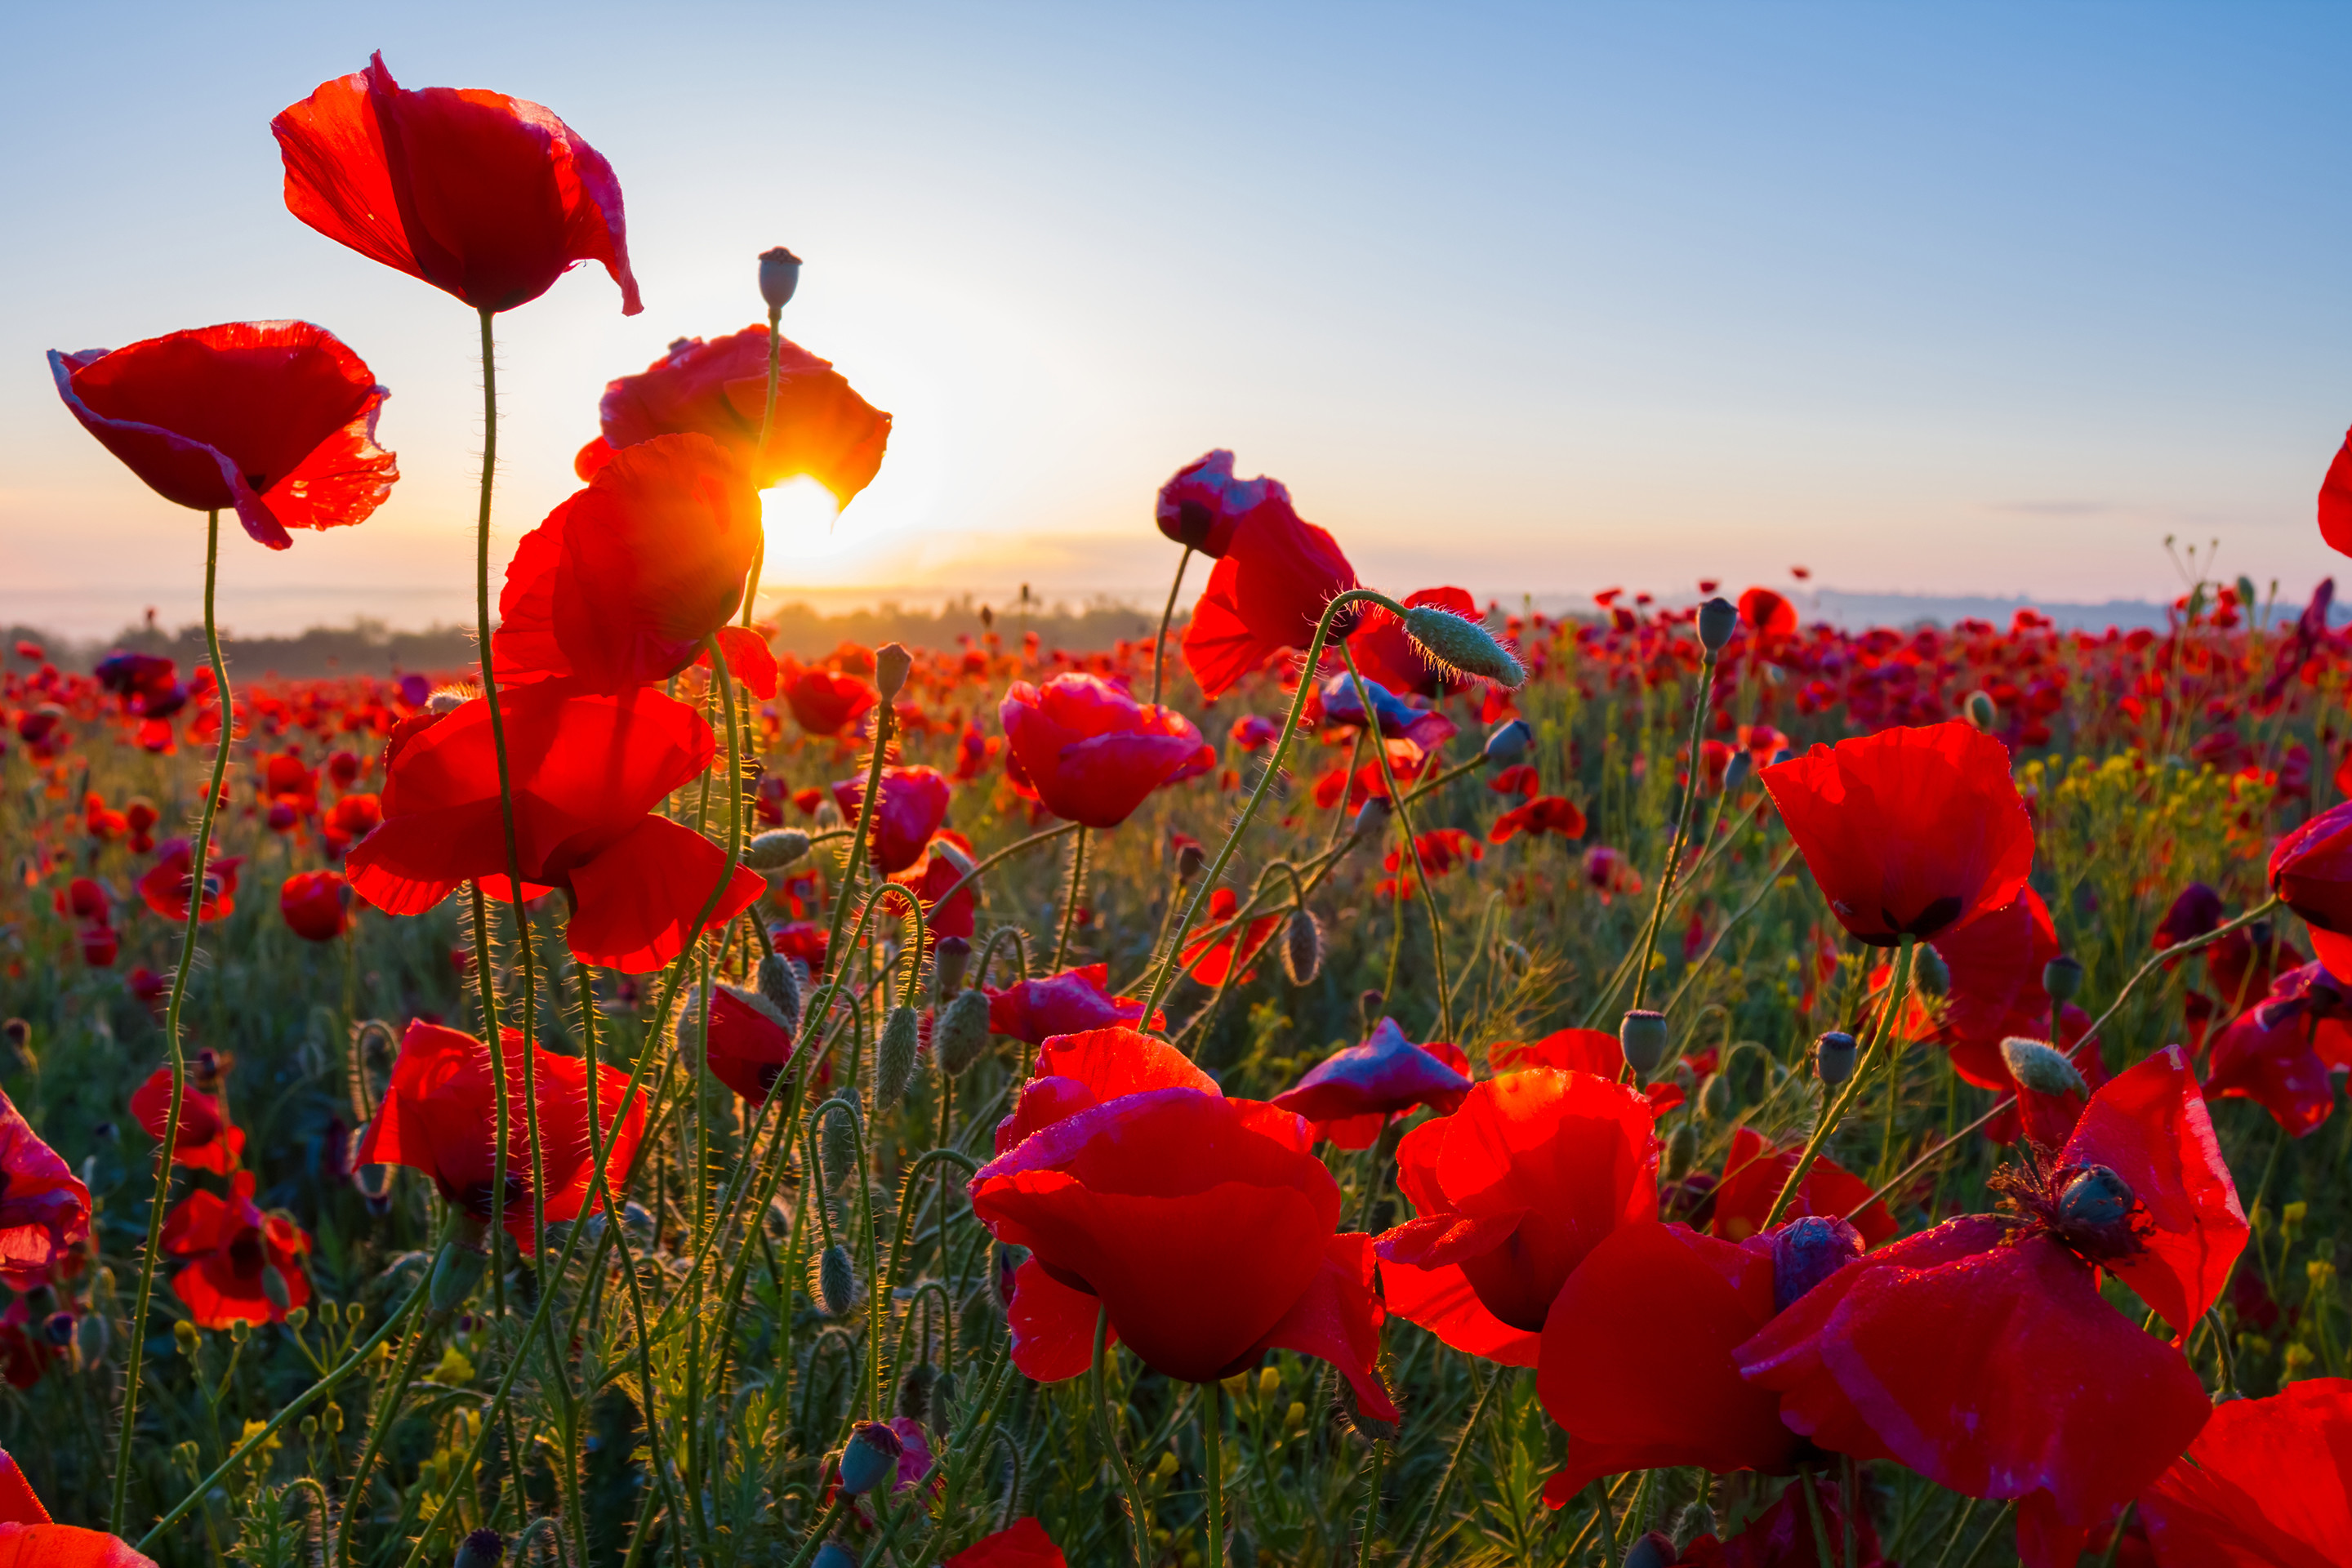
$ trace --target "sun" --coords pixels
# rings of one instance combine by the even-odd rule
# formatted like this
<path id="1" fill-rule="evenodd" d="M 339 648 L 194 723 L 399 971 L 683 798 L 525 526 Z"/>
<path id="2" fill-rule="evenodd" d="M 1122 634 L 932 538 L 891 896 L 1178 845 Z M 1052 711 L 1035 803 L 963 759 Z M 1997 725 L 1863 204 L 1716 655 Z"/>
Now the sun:
<path id="1" fill-rule="evenodd" d="M 831 492 L 812 478 L 795 477 L 762 492 L 762 521 L 766 552 L 761 571 L 762 583 L 787 582 L 824 575 L 872 547 L 864 531 L 841 525 L 840 509 Z"/>

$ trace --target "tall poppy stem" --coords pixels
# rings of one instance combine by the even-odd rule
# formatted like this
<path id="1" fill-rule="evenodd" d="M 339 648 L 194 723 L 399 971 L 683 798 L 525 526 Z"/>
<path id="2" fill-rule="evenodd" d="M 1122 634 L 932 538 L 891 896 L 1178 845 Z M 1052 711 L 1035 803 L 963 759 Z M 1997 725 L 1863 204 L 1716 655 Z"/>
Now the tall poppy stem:
<path id="1" fill-rule="evenodd" d="M 1153 1560 L 1150 1551 L 1139 1493 L 1131 1468 L 1119 1446 L 1108 1385 L 1108 1320 L 1107 1305 L 1099 1307 L 1092 1359 L 1092 1391 L 1104 1447 L 1113 1467 L 1120 1478 L 1138 1568 L 1150 1568 Z"/>
<path id="2" fill-rule="evenodd" d="M 1855 1063 L 1852 1075 L 1832 1100 L 1827 1096 L 1814 1130 L 1759 1230 L 1768 1230 L 1777 1223 L 1795 1195 L 1836 1126 L 1871 1075 L 1870 1071 L 1893 1031 L 1895 1016 L 1909 991 L 1916 939 L 1908 935 L 1902 936 L 1893 978 L 1882 1004 L 1870 1045 Z"/>
<path id="3" fill-rule="evenodd" d="M 1447 975 L 1442 921 L 1426 867 L 1423 863 L 1405 796 L 1397 785 L 1384 739 L 1374 733 L 1372 748 L 1387 794 L 1398 820 L 1402 843 L 1401 858 L 1410 860 L 1432 927 L 1433 973 L 1439 1002 L 1441 1037 L 1451 1042 L 1454 1035 L 1451 992 Z M 1378 714 L 1346 639 L 1340 640 L 1339 650 L 1370 726 L 1377 730 Z M 1401 899 L 1398 912 L 1400 942 L 1403 917 Z M 1392 952 L 1391 982 L 1392 988 L 1394 960 Z"/>
<path id="4" fill-rule="evenodd" d="M 768 314 L 768 363 L 762 416 L 753 461 L 754 484 L 758 482 L 760 465 L 764 462 L 772 425 L 780 378 L 781 335 L 780 331 L 781 305 L 770 305 Z M 752 624 L 755 602 L 764 562 L 765 542 L 764 519 L 751 570 L 747 577 L 740 614 L 740 624 L 747 628 Z"/>
<path id="5" fill-rule="evenodd" d="M 1174 609 L 1193 547 L 1188 544 L 1184 547 L 1178 564 L 1155 638 L 1151 704 L 1157 706 L 1160 703 L 1164 686 L 1165 645 Z"/>
<path id="6" fill-rule="evenodd" d="M 1681 864 L 1702 766 L 1703 727 L 1717 656 L 1714 649 L 1705 651 L 1693 705 L 1685 785 L 1668 852 L 1644 932 L 1643 949 L 1633 977 L 1633 1010 L 1643 1009 L 1649 973 L 1668 898 Z"/>
<path id="7" fill-rule="evenodd" d="M 1202 1420 L 1204 1461 L 1207 1538 L 1204 1557 L 1209 1568 L 1223 1568 L 1225 1558 L 1222 1465 L 1222 1430 L 1223 1419 L 1223 1386 L 1221 1381 L 1212 1381 L 1207 1386 L 1208 1398 Z"/>
<path id="8" fill-rule="evenodd" d="M 180 1019 L 189 976 L 196 957 L 212 836 L 234 731 L 233 702 L 216 628 L 215 604 L 220 512 L 208 510 L 204 616 L 208 659 L 215 681 L 219 724 L 208 786 L 200 811 L 188 873 L 188 902 L 178 962 L 173 973 L 164 1023 L 171 1088 L 131 1327 L 110 1516 L 110 1531 L 120 1536 L 124 1528 L 148 1318 L 185 1089 L 186 1069 Z"/>
<path id="9" fill-rule="evenodd" d="M 1087 868 L 1087 834 L 1085 825 L 1079 824 L 1073 837 L 1069 877 L 1065 892 L 1063 917 L 1050 972 L 1058 973 L 1064 966 L 1078 909 L 1083 898 Z"/>

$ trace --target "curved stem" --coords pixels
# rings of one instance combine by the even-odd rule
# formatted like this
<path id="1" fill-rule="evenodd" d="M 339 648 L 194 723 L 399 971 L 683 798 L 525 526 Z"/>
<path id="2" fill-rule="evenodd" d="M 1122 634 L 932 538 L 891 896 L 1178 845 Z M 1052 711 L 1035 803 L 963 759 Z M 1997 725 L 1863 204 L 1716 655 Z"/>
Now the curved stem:
<path id="1" fill-rule="evenodd" d="M 1020 839 L 992 853 L 977 862 L 941 895 L 931 901 L 931 907 L 936 910 L 945 907 L 958 893 L 999 862 L 1021 851 L 1047 842 L 1063 835 L 1079 830 L 1081 825 L 1074 821 L 1066 821 Z"/>
<path id="2" fill-rule="evenodd" d="M 1084 824 L 1078 824 L 1073 838 L 1072 858 L 1068 881 L 1065 894 L 1063 918 L 1050 971 L 1056 973 L 1065 967 L 1070 940 L 1076 922 L 1076 912 L 1083 898 L 1087 863 L 1087 835 Z"/>
<path id="3" fill-rule="evenodd" d="M 1191 556 L 1194 547 L 1188 544 L 1183 550 L 1171 584 L 1155 640 L 1152 683 L 1150 703 L 1156 707 L 1162 698 L 1165 644 L 1172 615 Z"/>
<path id="4" fill-rule="evenodd" d="M 1108 1307 L 1098 1308 L 1092 1362 L 1092 1390 L 1105 1449 L 1121 1482 L 1138 1568 L 1150 1568 L 1153 1561 L 1148 1543 L 1147 1530 L 1132 1468 L 1120 1447 L 1108 1388 Z"/>
<path id="5" fill-rule="evenodd" d="M 1401 858 L 1410 860 L 1432 927 L 1433 975 L 1439 1001 L 1441 1037 L 1451 1042 L 1454 1035 L 1453 1007 L 1446 969 L 1442 920 L 1426 867 L 1423 864 L 1406 799 L 1397 786 L 1384 740 L 1375 734 L 1372 748 L 1388 795 L 1394 808 L 1402 838 Z M 1369 717 L 1378 714 L 1368 688 L 1356 665 L 1349 644 L 1342 638 L 1339 649 L 1357 691 L 1358 700 Z M 1378 725 L 1374 716 L 1367 721 Z"/>
<path id="6" fill-rule="evenodd" d="M 1685 786 L 1668 853 L 1644 933 L 1643 948 L 1633 977 L 1633 1010 L 1641 1010 L 1645 996 L 1649 971 L 1668 897 L 1679 869 L 1702 767 L 1703 726 L 1717 657 L 1715 649 L 1706 650 L 1693 703 Z"/>
<path id="7" fill-rule="evenodd" d="M 188 872 L 188 909 L 183 929 L 179 960 L 173 971 L 164 1025 L 171 1089 L 131 1326 L 110 1515 L 110 1531 L 119 1536 L 125 1528 L 131 1464 L 141 1392 L 144 1342 L 163 1222 L 185 1092 L 186 1070 L 180 1022 L 190 973 L 196 957 L 212 836 L 234 731 L 234 708 L 217 634 L 215 606 L 220 510 L 208 511 L 204 617 L 208 658 L 215 684 L 219 727 L 208 786 L 200 812 Z"/>
<path id="8" fill-rule="evenodd" d="M 1894 1031 L 1894 1021 L 1908 994 L 1916 939 L 1907 934 L 1902 938 L 1887 997 L 1881 1006 L 1870 1046 L 1856 1060 L 1852 1076 L 1833 1099 L 1825 1098 L 1823 1109 L 1800 1157 L 1786 1179 L 1759 1230 L 1769 1231 L 1790 1204 L 1837 1124 L 1871 1076 L 1870 1070 Z M 1890 1079 L 1890 1093 L 1896 1092 L 1900 1081 Z"/>

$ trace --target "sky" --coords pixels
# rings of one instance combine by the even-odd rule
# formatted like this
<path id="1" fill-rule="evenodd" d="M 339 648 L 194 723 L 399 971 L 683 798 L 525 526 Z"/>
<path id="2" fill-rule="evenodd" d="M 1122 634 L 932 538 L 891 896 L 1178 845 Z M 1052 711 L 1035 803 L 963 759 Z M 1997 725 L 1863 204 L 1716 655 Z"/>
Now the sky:
<path id="1" fill-rule="evenodd" d="M 1792 564 L 1852 591 L 2169 598 L 2180 584 L 2163 541 L 2221 542 L 2219 567 L 2299 596 L 2337 563 L 2315 536 L 2312 496 L 2352 414 L 2352 214 L 2342 179 L 2352 106 L 2340 83 L 2352 9 L 2284 5 L 19 5 L 0 21 L 0 618 L 100 637 L 152 605 L 173 626 L 200 607 L 203 520 L 152 494 L 78 427 L 56 397 L 43 352 L 104 347 L 212 321 L 299 316 L 338 332 L 393 390 L 379 432 L 404 476 L 373 520 L 275 552 L 225 538 L 221 619 L 248 635 L 371 615 L 400 626 L 469 621 L 480 408 L 475 321 L 460 302 L 320 237 L 285 211 L 270 117 L 379 48 L 404 86 L 488 87 L 550 106 L 614 165 L 646 310 L 629 319 L 601 268 L 582 268 L 499 321 L 497 561 L 566 493 L 604 382 L 646 366 L 674 337 L 726 333 L 761 319 L 754 256 L 781 242 L 807 261 L 783 329 L 897 418 L 881 477 L 838 517 L 805 485 L 770 492 L 766 588 L 779 598 L 1112 594 L 1156 605 L 1176 560 L 1150 521 L 1159 482 L 1211 447 L 1283 480 L 1374 586 L 1564 595 L 1615 585 L 1686 595 L 1699 577 L 1787 585 Z"/>

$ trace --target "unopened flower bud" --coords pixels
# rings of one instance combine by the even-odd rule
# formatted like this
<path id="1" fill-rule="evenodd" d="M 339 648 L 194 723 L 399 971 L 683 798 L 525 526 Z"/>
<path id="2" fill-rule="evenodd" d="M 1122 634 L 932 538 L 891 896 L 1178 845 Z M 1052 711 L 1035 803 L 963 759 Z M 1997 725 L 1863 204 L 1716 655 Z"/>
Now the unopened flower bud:
<path id="1" fill-rule="evenodd" d="M 895 1477 L 898 1461 L 903 1450 L 903 1442 L 890 1426 L 876 1421 L 858 1426 L 845 1448 L 840 1460 L 841 1491 L 851 1496 L 861 1496 Z"/>
<path id="2" fill-rule="evenodd" d="M 934 1021 L 933 1048 L 942 1071 L 956 1078 L 971 1068 L 984 1051 L 990 1039 L 989 1000 L 984 991 L 975 988 L 960 992 Z"/>
<path id="3" fill-rule="evenodd" d="M 13 1066 L 22 1070 L 37 1070 L 37 1058 L 32 1046 L 33 1032 L 30 1024 L 21 1017 L 11 1017 L 0 1026 L 0 1039 L 4 1039 Z"/>
<path id="4" fill-rule="evenodd" d="M 453 689 L 446 689 L 433 692 L 427 701 L 426 706 L 429 711 L 436 714 L 446 714 L 454 711 L 467 700 L 467 694 L 463 690 Z"/>
<path id="5" fill-rule="evenodd" d="M 51 1344 L 61 1347 L 74 1343 L 76 1337 L 76 1317 L 71 1311 L 60 1310 L 48 1316 L 40 1326 L 42 1333 Z"/>
<path id="6" fill-rule="evenodd" d="M 1206 861 L 1206 851 L 1198 844 L 1187 843 L 1176 849 L 1175 867 L 1181 882 L 1187 884 L 1200 873 Z"/>
<path id="7" fill-rule="evenodd" d="M 1858 1045 L 1853 1037 L 1843 1031 L 1829 1031 L 1817 1037 L 1813 1048 L 1813 1065 L 1815 1076 L 1824 1086 L 1834 1089 L 1843 1085 L 1853 1077 L 1857 1063 Z"/>
<path id="8" fill-rule="evenodd" d="M 1663 1064 L 1671 1047 L 1666 1019 L 1662 1013 L 1647 1009 L 1629 1010 L 1622 1020 L 1619 1037 L 1625 1060 L 1637 1079 L 1646 1079 Z"/>
<path id="9" fill-rule="evenodd" d="M 1920 995 L 1933 999 L 1940 999 L 1950 994 L 1951 975 L 1948 965 L 1936 949 L 1922 942 L 1914 949 L 1911 978 L 1914 991 Z"/>
<path id="10" fill-rule="evenodd" d="M 1990 694 L 1980 689 L 1968 693 L 1962 703 L 1962 713 L 1969 723 L 1980 731 L 1990 731 L 1997 722 L 1998 718 L 1996 707 Z"/>
<path id="11" fill-rule="evenodd" d="M 874 1103 L 877 1111 L 898 1105 L 913 1077 L 919 1039 L 919 1014 L 913 1006 L 900 1005 L 893 1008 L 886 1020 L 875 1058 Z"/>
<path id="12" fill-rule="evenodd" d="M 807 855 L 811 843 L 810 835 L 799 828 L 784 828 L 761 833 L 753 837 L 745 847 L 741 863 L 755 871 L 769 872 L 784 869 L 795 864 Z"/>
<path id="13" fill-rule="evenodd" d="M 1733 603 L 1719 595 L 1706 600 L 1698 608 L 1696 615 L 1696 631 L 1703 647 L 1709 652 L 1718 651 L 1727 645 L 1738 627 L 1739 613 Z"/>
<path id="14" fill-rule="evenodd" d="M 1637 1538 L 1628 1549 L 1622 1561 L 1622 1568 L 1672 1568 L 1681 1558 L 1670 1537 L 1660 1531 L 1651 1531 Z"/>
<path id="15" fill-rule="evenodd" d="M 912 657 L 902 645 L 893 642 L 883 645 L 875 654 L 875 684 L 885 701 L 894 700 L 904 688 L 912 666 Z"/>
<path id="16" fill-rule="evenodd" d="M 434 1265 L 428 1289 L 428 1306 L 435 1314 L 452 1314 L 470 1297 L 487 1268 L 488 1258 L 485 1252 L 453 1240 L 443 1245 Z"/>
<path id="17" fill-rule="evenodd" d="M 811 1568 L 858 1568 L 858 1559 L 837 1541 L 828 1540 L 821 1545 L 811 1563 Z"/>
<path id="18" fill-rule="evenodd" d="M 452 1568 L 497 1568 L 505 1557 L 506 1542 L 498 1531 L 488 1528 L 474 1530 L 463 1538 L 455 1557 Z"/>
<path id="19" fill-rule="evenodd" d="M 90 1311 L 82 1315 L 76 1323 L 75 1335 L 77 1345 L 85 1365 L 94 1366 L 105 1361 L 110 1349 L 110 1326 L 108 1315 L 100 1311 Z"/>
<path id="20" fill-rule="evenodd" d="M 196 1354 L 201 1343 L 200 1332 L 193 1322 L 183 1320 L 174 1323 L 173 1331 L 176 1351 L 184 1357 L 192 1358 Z"/>
<path id="21" fill-rule="evenodd" d="M 262 1269 L 260 1281 L 263 1292 L 274 1309 L 282 1314 L 292 1307 L 290 1293 L 284 1276 L 278 1268 L 265 1262 Z"/>
<path id="22" fill-rule="evenodd" d="M 2084 975 L 2083 966 L 2072 957 L 2063 954 L 2049 961 L 2045 965 L 2042 975 L 2043 990 L 2053 1002 L 2063 1004 L 2073 999 L 2080 991 Z"/>
<path id="23" fill-rule="evenodd" d="M 918 1361 L 902 1374 L 898 1394 L 897 1412 L 902 1417 L 921 1424 L 929 1419 L 930 1409 L 930 1394 L 939 1375 L 937 1368 L 929 1361 Z"/>
<path id="24" fill-rule="evenodd" d="M 1476 620 L 1437 606 L 1424 605 L 1405 607 L 1400 620 L 1407 636 L 1434 664 L 1515 689 L 1524 684 L 1527 677 L 1523 665 Z"/>
<path id="25" fill-rule="evenodd" d="M 1399 1428 L 1398 1422 L 1376 1419 L 1365 1414 L 1354 1385 L 1349 1378 L 1341 1377 L 1334 1380 L 1336 1390 L 1335 1403 L 1337 1411 L 1350 1429 L 1368 1441 L 1394 1440 Z M 1369 1375 L 1385 1384 L 1385 1380 L 1376 1368 Z"/>
<path id="26" fill-rule="evenodd" d="M 1678 1126 L 1667 1140 L 1664 1170 L 1664 1177 L 1670 1181 L 1678 1181 L 1690 1171 L 1695 1163 L 1698 1145 L 1698 1135 L 1696 1124 L 1686 1120 Z"/>
<path id="27" fill-rule="evenodd" d="M 1349 845 L 1369 837 L 1376 837 L 1384 831 L 1392 813 L 1391 803 L 1385 797 L 1378 796 L 1367 800 L 1359 809 L 1350 828 Z"/>
<path id="28" fill-rule="evenodd" d="M 2001 1054 L 2013 1078 L 2024 1088 L 2043 1095 L 2089 1097 L 2087 1082 L 2066 1055 L 2043 1042 L 2012 1037 L 2001 1041 Z"/>
<path id="29" fill-rule="evenodd" d="M 836 1089 L 825 1104 L 845 1109 L 826 1110 L 820 1120 L 819 1144 L 824 1183 L 837 1188 L 857 1173 L 860 1122 L 855 1093 L 845 1085 Z"/>
<path id="30" fill-rule="evenodd" d="M 758 968 L 758 986 L 761 994 L 774 1008 L 788 1028 L 797 1030 L 803 1005 L 799 978 L 790 961 L 782 954 L 772 953 L 762 958 Z"/>
<path id="31" fill-rule="evenodd" d="M 786 247 L 779 246 L 761 254 L 759 258 L 759 289 L 766 304 L 772 310 L 780 310 L 792 300 L 796 290 L 802 260 Z"/>
<path id="32" fill-rule="evenodd" d="M 1385 1001 L 1384 992 L 1375 988 L 1363 991 L 1358 997 L 1360 1032 L 1365 1037 L 1369 1037 L 1375 1030 L 1381 1019 Z"/>
<path id="33" fill-rule="evenodd" d="M 844 1244 L 836 1243 L 824 1249 L 819 1259 L 816 1280 L 816 1298 L 819 1308 L 827 1317 L 845 1318 L 856 1308 L 857 1294 L 857 1279 L 849 1251 Z"/>
<path id="34" fill-rule="evenodd" d="M 1524 719 L 1515 717 L 1497 725 L 1488 732 L 1482 750 L 1483 760 L 1492 768 L 1500 769 L 1513 764 L 1525 755 L 1533 742 L 1532 731 Z"/>
<path id="35" fill-rule="evenodd" d="M 1791 1220 L 1770 1237 L 1776 1311 L 1784 1310 L 1838 1269 L 1863 1254 L 1865 1243 L 1856 1228 L 1841 1217 L 1811 1215 Z"/>
<path id="36" fill-rule="evenodd" d="M 1730 1116 L 1734 1102 L 1734 1089 L 1728 1073 L 1720 1071 L 1708 1076 L 1702 1085 L 1696 1101 L 1700 1115 L 1710 1121 L 1726 1120 Z"/>
<path id="37" fill-rule="evenodd" d="M 2065 1183 L 2059 1196 L 2060 1220 L 2071 1229 L 2113 1234 L 2126 1228 L 2136 1200 L 2132 1189 L 2116 1172 L 2105 1166 L 2093 1165 L 2075 1171 Z"/>
<path id="38" fill-rule="evenodd" d="M 936 941 L 933 949 L 933 993 L 935 1004 L 943 1004 L 958 994 L 961 987 L 972 950 L 970 941 L 961 936 L 948 936 Z"/>
<path id="39" fill-rule="evenodd" d="M 1286 923 L 1282 951 L 1282 963 L 1286 977 L 1294 986 L 1303 987 L 1317 979 L 1324 955 L 1324 934 L 1320 923 L 1309 910 L 1300 907 L 1295 909 Z"/>

